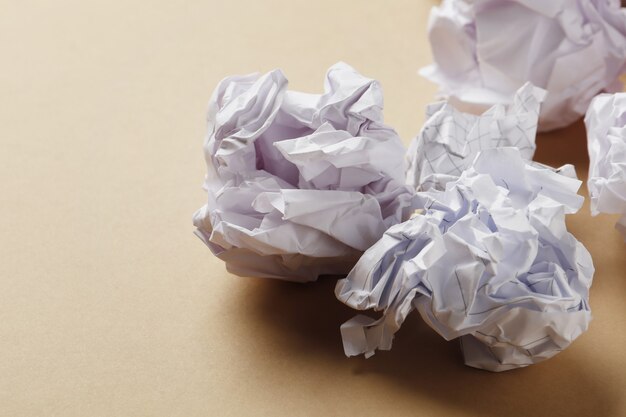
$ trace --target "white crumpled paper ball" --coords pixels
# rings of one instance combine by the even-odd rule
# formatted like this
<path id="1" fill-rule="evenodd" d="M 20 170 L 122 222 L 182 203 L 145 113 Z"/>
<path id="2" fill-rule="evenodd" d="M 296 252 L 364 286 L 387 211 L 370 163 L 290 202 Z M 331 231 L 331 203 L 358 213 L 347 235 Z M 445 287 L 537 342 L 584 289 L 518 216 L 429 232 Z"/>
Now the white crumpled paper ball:
<path id="1" fill-rule="evenodd" d="M 380 320 L 358 315 L 341 327 L 345 353 L 349 356 L 365 353 L 369 357 L 377 349 L 390 350 L 394 335 L 410 312 L 416 308 L 428 325 L 448 340 L 460 338 L 466 365 L 496 372 L 529 365 L 551 357 L 565 348 L 587 328 L 591 318 L 588 296 L 594 270 L 590 254 L 566 229 L 565 215 L 576 212 L 584 200 L 576 193 L 581 184 L 575 177 L 572 165 L 556 170 L 525 161 L 515 147 L 483 150 L 469 169 L 455 179 L 443 183 L 444 189 L 432 189 L 417 194 L 426 211 L 390 228 L 378 242 L 366 251 L 349 275 L 337 283 L 336 296 L 347 305 L 358 310 L 374 309 L 384 311 Z"/>
<path id="2" fill-rule="evenodd" d="M 439 85 L 442 93 L 469 104 L 483 106 L 509 101 L 515 91 L 527 81 L 549 92 L 542 108 L 539 129 L 545 131 L 565 126 L 584 115 L 592 98 L 599 93 L 622 91 L 622 85 L 618 78 L 626 69 L 626 9 L 621 8 L 619 0 L 444 0 L 440 6 L 433 8 L 429 22 L 429 36 L 435 64 L 421 70 L 421 74 Z"/>
<path id="3" fill-rule="evenodd" d="M 590 164 L 588 182 L 588 187 L 591 200 L 591 211 L 594 216 L 601 212 L 623 215 L 616 226 L 626 239 L 626 93 L 619 93 L 614 95 L 604 94 L 597 97 L 592 101 L 585 118 Z"/>
<path id="4" fill-rule="evenodd" d="M 378 81 L 364 77 L 344 63 L 337 63 L 327 71 L 324 94 L 309 94 L 287 90 L 287 79 L 279 69 L 263 75 L 233 76 L 221 81 L 211 98 L 208 114 L 208 132 L 204 148 L 208 169 L 205 184 L 208 195 L 208 203 L 195 213 L 193 221 L 198 235 L 220 259 L 224 260 L 230 272 L 244 276 L 268 277 L 294 281 L 311 281 L 324 274 L 346 274 L 365 250 L 380 238 L 386 229 L 407 217 L 413 192 L 404 183 L 404 146 L 395 131 L 383 123 L 383 95 Z"/>

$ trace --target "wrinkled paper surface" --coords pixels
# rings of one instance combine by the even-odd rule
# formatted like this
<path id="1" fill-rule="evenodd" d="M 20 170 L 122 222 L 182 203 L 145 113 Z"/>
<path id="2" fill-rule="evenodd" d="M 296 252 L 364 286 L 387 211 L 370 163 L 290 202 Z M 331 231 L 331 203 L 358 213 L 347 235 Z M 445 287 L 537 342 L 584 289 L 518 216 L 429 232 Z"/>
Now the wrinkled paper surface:
<path id="1" fill-rule="evenodd" d="M 442 179 L 441 175 L 433 176 L 435 174 L 457 177 L 472 163 L 478 152 L 484 149 L 513 146 L 518 148 L 525 159 L 532 160 L 536 146 L 535 142 L 540 105 L 546 92 L 527 83 L 514 94 L 512 105 L 497 104 L 479 116 L 457 110 L 450 102 L 439 102 L 428 105 L 426 112 L 426 121 L 418 136 L 411 143 L 408 153 L 407 183 L 415 189 L 429 187 L 435 179 Z"/>
<path id="2" fill-rule="evenodd" d="M 365 250 L 379 239 L 387 228 L 407 218 L 413 192 L 404 184 L 405 166 L 405 149 L 395 131 L 383 123 L 383 97 L 379 82 L 364 77 L 344 63 L 338 63 L 327 71 L 324 94 L 309 94 L 287 90 L 287 79 L 279 69 L 267 73 L 228 77 L 219 84 L 211 99 L 208 114 L 208 132 L 204 148 L 208 169 L 205 184 L 208 195 L 208 203 L 194 214 L 195 233 L 206 243 L 214 254 L 225 261 L 229 271 L 238 275 L 268 277 L 297 281 L 311 281 L 323 274 L 346 274 Z"/>
<path id="3" fill-rule="evenodd" d="M 587 296 L 594 270 L 589 252 L 566 229 L 564 215 L 577 212 L 584 199 L 576 193 L 582 182 L 577 180 L 572 166 L 565 166 L 557 170 L 525 161 L 516 148 L 498 148 L 481 151 L 469 169 L 456 178 L 441 181 L 446 189 L 420 192 L 417 197 L 425 211 L 400 224 L 391 227 L 377 243 L 368 249 L 347 277 L 337 283 L 336 295 L 342 302 L 358 310 L 374 309 L 384 312 L 379 320 L 360 315 L 341 326 L 345 353 L 349 356 L 365 353 L 369 357 L 377 349 L 390 350 L 394 335 L 410 312 L 416 308 L 425 321 L 447 340 L 460 338 L 466 365 L 493 371 L 501 371 L 529 365 L 551 357 L 565 348 L 587 328 L 591 317 Z"/>
<path id="4" fill-rule="evenodd" d="M 585 118 L 585 123 L 587 130 L 588 148 L 590 159 L 588 186 L 591 199 L 591 211 L 594 216 L 601 213 L 623 214 L 616 226 L 626 239 L 626 93 L 619 93 L 614 95 L 604 94 L 597 97 L 592 101 Z"/>
<path id="5" fill-rule="evenodd" d="M 618 78 L 626 69 L 626 9 L 621 8 L 619 0 L 598 1 L 594 0 L 444 0 L 440 6 L 433 8 L 429 22 L 429 36 L 435 64 L 421 70 L 421 74 L 439 85 L 442 93 L 473 105 L 488 105 L 509 101 L 514 91 L 527 81 L 548 91 L 546 101 L 542 108 L 539 129 L 545 131 L 571 124 L 584 114 L 592 98 L 601 91 L 614 92 L 623 90 Z"/>

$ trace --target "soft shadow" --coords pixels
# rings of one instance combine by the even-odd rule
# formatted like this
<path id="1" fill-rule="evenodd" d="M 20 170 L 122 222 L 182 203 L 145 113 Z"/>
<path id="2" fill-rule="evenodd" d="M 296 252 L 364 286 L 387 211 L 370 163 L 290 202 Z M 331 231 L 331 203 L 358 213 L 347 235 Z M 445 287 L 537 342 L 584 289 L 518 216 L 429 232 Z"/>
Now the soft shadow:
<path id="1" fill-rule="evenodd" d="M 589 159 L 587 149 L 586 133 L 583 120 L 580 119 L 571 125 L 564 128 L 549 132 L 539 133 L 536 140 L 537 148 L 533 159 L 537 161 L 554 167 L 558 167 L 565 164 L 573 164 L 576 168 L 577 173 L 580 177 L 588 171 Z"/>
<path id="2" fill-rule="evenodd" d="M 575 344 L 570 349 L 543 363 L 522 369 L 500 373 L 493 373 L 466 367 L 463 363 L 458 343 L 445 341 L 424 323 L 416 312 L 412 313 L 395 338 L 393 349 L 388 352 L 379 352 L 372 358 L 346 358 L 343 354 L 339 329 L 341 323 L 356 313 L 335 300 L 333 293 L 335 280 L 324 279 L 316 283 L 304 285 L 256 280 L 241 288 L 255 293 L 255 327 L 263 337 L 276 337 L 281 339 L 281 352 L 276 352 L 294 361 L 315 362 L 315 366 L 327 367 L 338 379 L 372 377 L 377 380 L 371 382 L 395 391 L 407 390 L 407 398 L 415 398 L 417 408 L 421 397 L 429 397 L 456 409 L 479 415 L 504 416 L 555 415 L 572 417 L 579 416 L 613 416 L 621 394 L 603 381 L 603 373 L 594 364 L 593 358 L 582 358 L 574 354 Z"/>

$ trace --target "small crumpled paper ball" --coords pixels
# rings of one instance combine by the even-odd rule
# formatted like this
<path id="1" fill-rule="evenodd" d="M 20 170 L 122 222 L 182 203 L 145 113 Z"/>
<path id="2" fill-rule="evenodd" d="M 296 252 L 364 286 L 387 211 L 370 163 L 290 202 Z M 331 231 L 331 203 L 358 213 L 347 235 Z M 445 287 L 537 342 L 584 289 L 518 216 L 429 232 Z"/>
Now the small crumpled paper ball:
<path id="1" fill-rule="evenodd" d="M 590 158 L 590 165 L 588 181 L 588 187 L 591 199 L 591 211 L 594 216 L 601 213 L 623 214 L 616 226 L 626 239 L 626 93 L 619 93 L 613 95 L 605 94 L 598 96 L 592 101 L 585 118 L 585 123 L 587 130 L 588 147 Z"/>
<path id="2" fill-rule="evenodd" d="M 219 258 L 225 261 L 229 272 L 244 276 L 268 277 L 301 282 L 315 280 L 319 275 L 347 273 L 365 249 L 378 240 L 387 228 L 407 218 L 413 193 L 404 183 L 404 146 L 395 131 L 383 123 L 383 95 L 378 82 L 362 76 L 345 63 L 337 63 L 327 71 L 324 94 L 309 94 L 287 90 L 287 79 L 279 69 L 263 75 L 233 76 L 221 81 L 211 98 L 208 114 L 208 133 L 204 147 L 208 170 L 205 185 L 208 195 L 208 203 L 196 212 L 193 219 L 197 234 Z"/>
<path id="3" fill-rule="evenodd" d="M 349 356 L 365 353 L 368 357 L 377 349 L 390 350 L 394 334 L 412 310 L 417 309 L 425 322 L 447 340 L 460 338 L 466 365 L 493 371 L 501 371 L 529 365 L 551 357 L 565 348 L 588 327 L 591 318 L 588 296 L 594 270 L 590 254 L 566 229 L 565 215 L 576 212 L 584 199 L 576 193 L 582 182 L 576 180 L 572 165 L 555 170 L 525 161 L 515 147 L 483 150 L 468 170 L 455 180 L 447 182 L 443 190 L 432 189 L 417 194 L 426 211 L 389 229 L 380 240 L 365 253 L 348 276 L 337 284 L 336 295 L 342 302 L 358 310 L 372 309 L 384 311 L 379 320 L 359 315 L 341 326 L 345 353 Z"/>
<path id="4" fill-rule="evenodd" d="M 522 156 L 531 161 L 536 148 L 535 139 L 541 102 L 545 96 L 545 91 L 526 83 L 516 92 L 510 105 L 496 104 L 481 115 L 476 115 L 459 111 L 449 102 L 437 102 L 429 105 L 426 112 L 427 120 L 417 137 L 411 142 L 407 156 L 408 166 L 406 178 L 407 184 L 418 190 L 425 186 L 436 178 L 440 180 L 442 175 L 456 177 L 469 167 L 479 152 L 484 149 L 513 146 L 519 149 Z"/>
<path id="5" fill-rule="evenodd" d="M 536 0 L 444 0 L 441 6 L 433 8 L 429 22 L 429 36 L 435 64 L 421 70 L 421 75 L 440 85 L 442 93 L 472 105 L 488 105 L 509 100 L 515 90 L 528 81 L 549 92 L 542 108 L 539 129 L 545 131 L 568 125 L 584 115 L 592 98 L 600 92 L 615 92 L 623 90 L 618 78 L 626 69 L 626 9 L 620 8 L 620 0 L 568 0 L 558 1 Z"/>

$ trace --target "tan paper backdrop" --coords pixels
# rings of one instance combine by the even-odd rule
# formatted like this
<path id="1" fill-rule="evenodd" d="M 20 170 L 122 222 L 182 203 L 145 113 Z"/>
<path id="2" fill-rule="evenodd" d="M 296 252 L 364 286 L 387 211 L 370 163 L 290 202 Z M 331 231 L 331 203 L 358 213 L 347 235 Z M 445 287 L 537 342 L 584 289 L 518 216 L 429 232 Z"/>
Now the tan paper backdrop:
<path id="1" fill-rule="evenodd" d="M 427 12 L 435 0 L 375 1 L 262 1 L 258 0 L 190 1 L 21 1 L 0 3 L 0 416 L 169 416 L 286 415 L 555 416 L 626 416 L 626 247 L 613 227 L 615 216 L 589 217 L 588 206 L 568 220 L 572 232 L 590 248 L 597 268 L 590 301 L 595 317 L 590 330 L 563 353 L 541 365 L 497 375 L 464 367 L 456 342 L 445 342 L 414 315 L 398 334 L 392 351 L 379 353 L 371 359 L 344 358 L 338 327 L 354 313 L 333 299 L 333 280 L 300 285 L 231 276 L 192 233 L 191 215 L 206 199 L 200 187 L 205 169 L 201 151 L 206 103 L 216 83 L 225 75 L 283 68 L 294 89 L 320 92 L 326 67 L 341 59 L 383 84 L 387 118 L 407 143 L 424 122 L 423 110 L 437 89 L 415 73 L 431 59 L 425 35 Z M 586 176 L 587 162 L 583 125 L 579 124 L 539 138 L 538 160 L 555 164 L 574 162 L 580 176 Z"/>

